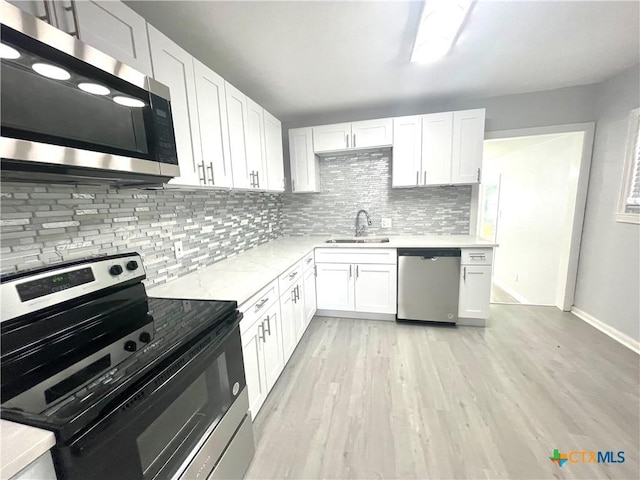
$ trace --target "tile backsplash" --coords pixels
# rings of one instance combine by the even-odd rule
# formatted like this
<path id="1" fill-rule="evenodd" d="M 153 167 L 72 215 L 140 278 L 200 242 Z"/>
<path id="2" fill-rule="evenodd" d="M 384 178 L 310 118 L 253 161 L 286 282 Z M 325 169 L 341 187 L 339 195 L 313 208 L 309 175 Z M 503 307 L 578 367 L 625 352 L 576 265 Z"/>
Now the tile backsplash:
<path id="1" fill-rule="evenodd" d="M 471 186 L 432 187 L 400 189 L 391 189 L 391 153 L 389 149 L 373 152 L 352 153 L 320 159 L 320 193 L 284 194 L 282 209 L 282 230 L 284 235 L 340 234 L 355 235 L 355 217 L 358 210 L 365 209 L 370 213 L 373 225 L 367 228 L 370 234 L 467 234 L 469 228 L 471 193 Z M 391 218 L 393 227 L 382 229 L 381 218 Z"/>
<path id="2" fill-rule="evenodd" d="M 0 226 L 1 272 L 5 273 L 80 257 L 129 251 L 137 251 L 142 255 L 148 277 L 147 285 L 163 283 L 196 269 L 213 263 L 281 236 L 281 195 L 256 192 L 200 191 L 180 191 L 174 190 L 152 191 L 98 187 L 78 187 L 17 183 L 3 183 L 0 198 L 1 221 Z M 184 257 L 176 261 L 173 243 L 179 240 L 183 243 Z"/>

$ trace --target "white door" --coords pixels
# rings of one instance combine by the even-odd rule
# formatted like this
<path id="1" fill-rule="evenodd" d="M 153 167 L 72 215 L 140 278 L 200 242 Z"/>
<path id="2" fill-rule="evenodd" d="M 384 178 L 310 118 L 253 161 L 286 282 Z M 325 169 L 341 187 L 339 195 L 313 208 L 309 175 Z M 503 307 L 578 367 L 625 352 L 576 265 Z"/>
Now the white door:
<path id="1" fill-rule="evenodd" d="M 424 115 L 422 119 L 422 172 L 420 182 L 421 185 L 436 185 L 451 184 L 451 178 L 452 140 L 453 134 L 453 112 L 440 113 Z"/>
<path id="2" fill-rule="evenodd" d="M 356 264 L 355 287 L 355 311 L 361 312 L 395 314 L 397 310 L 397 265 Z"/>
<path id="3" fill-rule="evenodd" d="M 303 283 L 304 287 L 305 322 L 305 328 L 309 324 L 317 309 L 316 294 L 316 285 L 315 268 L 310 268 L 304 275 Z"/>
<path id="4" fill-rule="evenodd" d="M 313 132 L 313 150 L 315 153 L 327 151 L 340 150 L 352 147 L 351 134 L 351 123 L 343 123 L 341 124 L 325 125 L 312 128 Z"/>
<path id="5" fill-rule="evenodd" d="M 250 188 L 249 170 L 247 159 L 246 141 L 247 129 L 247 99 L 245 95 L 230 84 L 225 81 L 225 87 L 230 148 L 233 183 L 233 188 Z"/>
<path id="6" fill-rule="evenodd" d="M 472 110 L 453 112 L 453 140 L 452 163 L 452 184 L 469 184 L 480 183 L 481 175 L 485 120 L 485 109 Z"/>
<path id="7" fill-rule="evenodd" d="M 199 170 L 199 176 L 205 178 L 206 184 L 221 187 L 232 187 L 231 158 L 229 148 L 228 127 L 224 79 L 200 62 L 194 58 L 194 69 L 196 88 L 199 125 L 203 163 L 196 166 Z"/>
<path id="8" fill-rule="evenodd" d="M 264 133 L 266 166 L 265 177 L 265 187 L 271 191 L 284 191 L 285 187 L 283 153 L 283 146 L 281 122 L 268 112 L 264 110 Z"/>
<path id="9" fill-rule="evenodd" d="M 290 160 L 292 185 L 292 192 L 312 192 L 317 191 L 318 162 L 313 151 L 312 137 L 312 127 L 307 128 L 289 129 Z"/>
<path id="10" fill-rule="evenodd" d="M 145 19 L 132 10 L 123 3 L 118 1 L 101 1 L 87 0 L 85 1 L 76 1 L 75 5 L 79 26 L 79 38 L 89 44 L 120 61 L 149 76 L 152 76 L 151 57 Z"/>
<path id="11" fill-rule="evenodd" d="M 197 172 L 197 165 L 202 162 L 197 110 L 197 104 L 193 60 L 190 55 L 149 24 L 148 29 L 151 50 L 154 78 L 170 88 L 171 98 L 171 106 L 180 172 L 180 177 L 173 179 L 171 183 L 190 185 L 201 185 Z"/>
<path id="12" fill-rule="evenodd" d="M 268 391 L 263 364 L 264 353 L 263 328 L 262 324 L 260 323 L 251 328 L 242 335 L 242 343 L 244 367 L 247 389 L 248 387 L 249 407 L 254 420 L 267 395 Z"/>
<path id="13" fill-rule="evenodd" d="M 269 391 L 273 386 L 278 378 L 284 367 L 283 353 L 281 345 L 281 330 L 280 307 L 277 301 L 267 313 L 263 316 L 262 323 L 265 332 L 264 355 L 264 367 L 267 387 Z"/>
<path id="14" fill-rule="evenodd" d="M 414 116 L 395 118 L 393 121 L 393 140 L 392 163 L 392 187 L 402 187 L 415 186 L 419 185 L 421 170 L 421 161 L 422 153 L 421 149 L 422 139 L 422 116 Z"/>
<path id="15" fill-rule="evenodd" d="M 387 146 L 392 144 L 393 140 L 393 119 L 389 118 L 385 119 L 380 119 L 356 122 L 351 124 L 352 134 L 352 138 L 351 147 L 357 148 Z"/>
<path id="16" fill-rule="evenodd" d="M 283 358 L 284 365 L 286 365 L 297 344 L 296 331 L 296 309 L 294 301 L 294 292 L 293 286 L 287 293 L 280 298 L 281 316 L 281 335 Z"/>
<path id="17" fill-rule="evenodd" d="M 353 277 L 355 273 L 354 265 L 350 264 L 324 264 L 316 263 L 317 272 L 316 283 L 317 308 L 323 310 L 329 310 L 352 311 L 355 309 L 354 293 L 354 282 Z"/>
<path id="18" fill-rule="evenodd" d="M 458 316 L 464 318 L 470 318 L 487 319 L 489 315 L 492 267 L 489 265 L 485 266 L 462 266 L 460 274 L 459 307 Z"/>
<path id="19" fill-rule="evenodd" d="M 266 190 L 267 186 L 266 178 L 263 171 L 264 155 L 264 111 L 262 107 L 248 97 L 247 100 L 247 132 L 246 143 L 247 167 L 249 171 L 250 183 L 251 188 Z"/>

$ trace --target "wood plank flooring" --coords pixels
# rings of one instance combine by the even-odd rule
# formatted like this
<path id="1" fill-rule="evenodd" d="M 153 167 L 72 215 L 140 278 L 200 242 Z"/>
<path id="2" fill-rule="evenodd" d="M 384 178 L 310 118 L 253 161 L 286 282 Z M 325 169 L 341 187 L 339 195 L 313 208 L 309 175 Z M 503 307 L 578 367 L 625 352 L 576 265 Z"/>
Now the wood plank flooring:
<path id="1" fill-rule="evenodd" d="M 410 478 L 527 479 L 560 478 L 640 479 L 638 456 L 640 449 L 639 356 L 574 316 L 551 307 L 535 307 L 519 305 L 493 305 L 487 328 L 429 326 L 377 321 L 315 317 L 254 423 L 257 451 L 246 479 L 323 478 L 339 479 Z M 561 468 L 549 459 L 555 448 L 562 452 L 623 450 L 627 461 L 617 464 L 567 463 Z"/>

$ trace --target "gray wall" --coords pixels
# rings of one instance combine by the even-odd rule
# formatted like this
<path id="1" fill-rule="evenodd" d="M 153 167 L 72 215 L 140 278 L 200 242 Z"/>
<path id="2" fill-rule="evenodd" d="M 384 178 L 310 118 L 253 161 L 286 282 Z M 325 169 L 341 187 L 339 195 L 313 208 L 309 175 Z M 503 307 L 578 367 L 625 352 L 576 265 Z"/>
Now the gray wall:
<path id="1" fill-rule="evenodd" d="M 575 306 L 635 339 L 640 341 L 640 225 L 616 222 L 614 218 L 622 179 L 629 112 L 640 105 L 640 69 L 635 67 L 601 84 L 597 92 L 597 120 L 578 274 Z"/>
<path id="2" fill-rule="evenodd" d="M 282 216 L 283 221 L 282 230 L 285 235 L 332 234 L 355 235 L 355 216 L 359 209 L 368 210 L 373 224 L 368 230 L 370 234 L 396 235 L 401 234 L 467 234 L 469 226 L 471 187 L 467 186 L 391 189 L 390 149 L 384 151 L 334 156 L 320 159 L 320 193 L 288 194 L 283 195 Z M 392 218 L 392 227 L 382 229 L 381 218 Z"/>
<path id="3" fill-rule="evenodd" d="M 147 285 L 164 283 L 200 267 L 206 266 L 280 236 L 281 195 L 255 192 L 201 191 L 151 191 L 97 187 L 46 186 L 41 184 L 3 183 L 1 195 L 0 248 L 2 274 L 65 260 L 92 255 L 136 251 L 142 255 L 148 278 Z M 175 259 L 174 244 L 177 239 L 183 242 L 184 257 L 180 260 Z"/>

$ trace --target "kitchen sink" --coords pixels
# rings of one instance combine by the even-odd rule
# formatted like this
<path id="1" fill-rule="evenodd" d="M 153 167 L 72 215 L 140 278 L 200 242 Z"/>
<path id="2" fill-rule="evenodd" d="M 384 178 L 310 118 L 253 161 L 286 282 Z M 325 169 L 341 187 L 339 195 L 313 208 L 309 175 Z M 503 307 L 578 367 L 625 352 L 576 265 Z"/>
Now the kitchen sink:
<path id="1" fill-rule="evenodd" d="M 332 238 L 324 242 L 326 243 L 389 243 L 389 237 L 345 237 L 343 238 Z"/>

